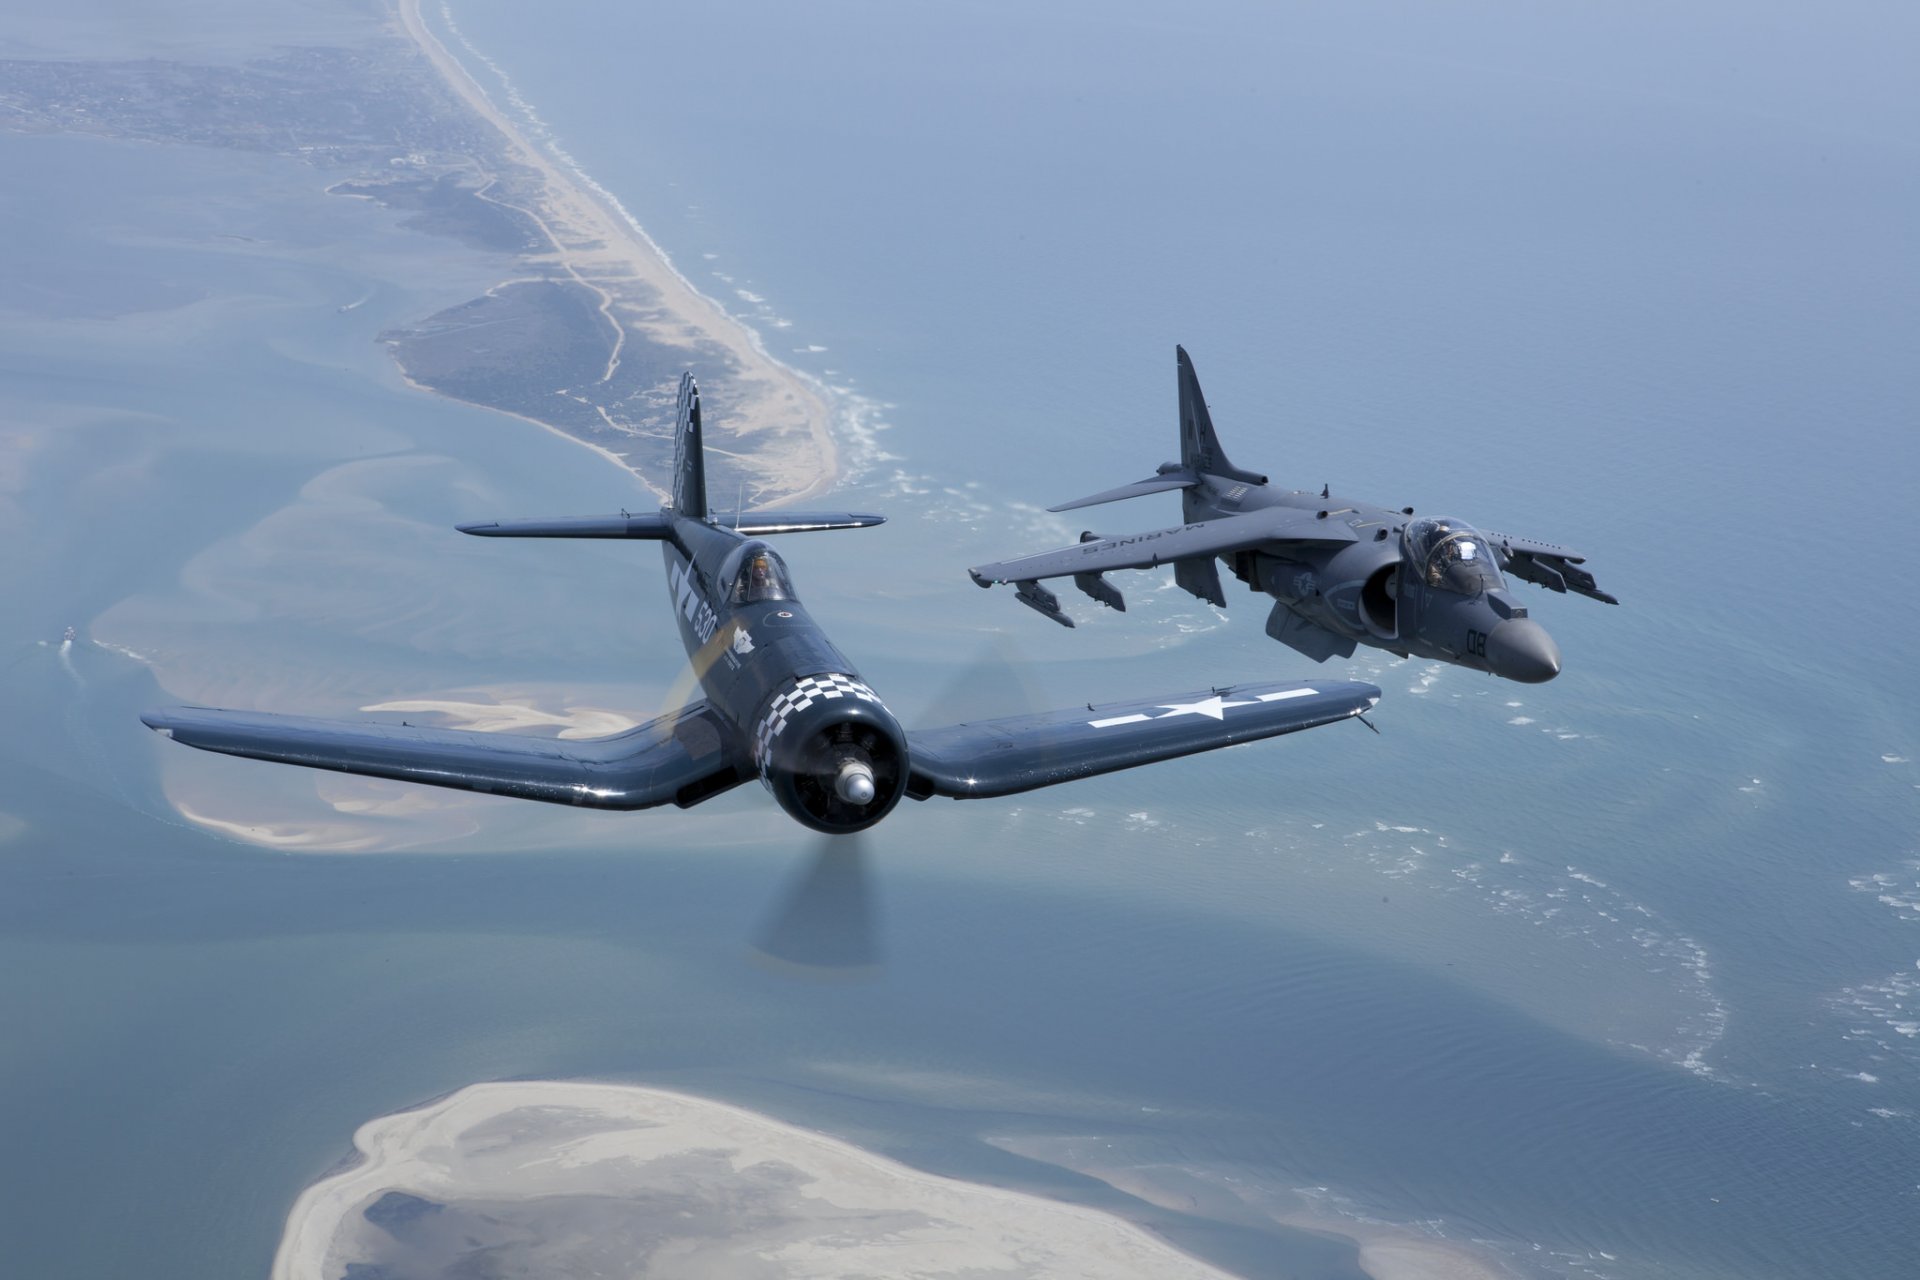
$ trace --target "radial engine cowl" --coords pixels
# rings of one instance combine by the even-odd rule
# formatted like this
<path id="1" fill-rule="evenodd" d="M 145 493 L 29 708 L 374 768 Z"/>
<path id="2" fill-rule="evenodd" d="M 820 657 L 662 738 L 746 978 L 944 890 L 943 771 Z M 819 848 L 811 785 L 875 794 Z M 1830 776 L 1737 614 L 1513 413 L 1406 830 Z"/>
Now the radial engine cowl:
<path id="1" fill-rule="evenodd" d="M 804 677 L 775 696 L 755 731 L 755 759 L 763 781 L 782 808 L 803 825 L 832 834 L 852 833 L 874 825 L 896 805 L 907 783 L 907 750 L 904 735 L 888 710 L 864 684 L 848 675 Z"/>

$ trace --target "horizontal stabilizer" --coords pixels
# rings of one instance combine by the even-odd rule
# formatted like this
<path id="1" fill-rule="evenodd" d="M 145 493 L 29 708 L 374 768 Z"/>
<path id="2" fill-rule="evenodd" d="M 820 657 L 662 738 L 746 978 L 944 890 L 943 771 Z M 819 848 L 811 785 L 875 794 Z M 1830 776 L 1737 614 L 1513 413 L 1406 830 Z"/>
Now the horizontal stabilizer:
<path id="1" fill-rule="evenodd" d="M 619 515 L 497 521 L 456 526 L 460 532 L 476 536 L 501 537 L 662 540 L 668 536 L 671 521 L 665 513 L 630 515 L 624 512 Z"/>
<path id="2" fill-rule="evenodd" d="M 770 510 L 717 515 L 712 519 L 712 523 L 732 528 L 745 535 L 760 536 L 771 534 L 863 528 L 876 526 L 885 522 L 885 515 L 867 513 Z"/>
<path id="3" fill-rule="evenodd" d="M 1108 503 L 1159 492 L 1189 488 L 1199 484 L 1199 477 L 1194 472 L 1175 466 L 1161 470 L 1156 476 L 1130 484 L 1124 485 L 1069 502 L 1047 508 L 1048 511 L 1057 513 L 1080 508 Z"/>
<path id="4" fill-rule="evenodd" d="M 615 515 L 500 521 L 457 526 L 459 531 L 478 536 L 511 537 L 662 540 L 668 537 L 673 517 L 670 513 L 634 514 L 622 513 Z M 734 529 L 747 536 L 870 527 L 886 522 L 883 514 L 771 510 L 729 513 L 712 516 L 703 522 Z"/>
<path id="5" fill-rule="evenodd" d="M 725 722 L 704 700 L 621 733 L 592 739 L 568 740 L 374 722 L 353 722 L 194 707 L 174 707 L 142 714 L 145 724 L 183 744 L 223 754 L 560 804 L 609 809 L 643 809 L 672 802 L 686 808 L 753 775 Z"/>
<path id="6" fill-rule="evenodd" d="M 1006 795 L 1363 716 L 1381 697 L 1378 687 L 1360 682 L 1330 681 L 1311 683 L 1253 683 L 1177 695 L 983 721 L 908 733 L 912 770 L 907 793 L 921 799 L 936 795 L 960 799 Z"/>

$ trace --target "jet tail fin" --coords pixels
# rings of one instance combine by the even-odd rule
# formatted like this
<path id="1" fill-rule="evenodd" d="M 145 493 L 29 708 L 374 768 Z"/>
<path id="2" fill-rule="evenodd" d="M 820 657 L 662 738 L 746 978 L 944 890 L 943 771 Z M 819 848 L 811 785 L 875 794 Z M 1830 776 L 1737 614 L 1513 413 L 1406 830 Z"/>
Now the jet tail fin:
<path id="1" fill-rule="evenodd" d="M 1267 476 L 1235 467 L 1226 456 L 1219 442 L 1191 360 L 1182 346 L 1176 346 L 1179 394 L 1181 466 L 1190 473 L 1215 475 L 1254 485 L 1266 485 Z"/>
<path id="2" fill-rule="evenodd" d="M 673 478 L 670 493 L 670 505 L 677 516 L 703 520 L 708 514 L 704 464 L 700 399 L 697 385 L 690 371 L 682 375 L 678 394 Z"/>

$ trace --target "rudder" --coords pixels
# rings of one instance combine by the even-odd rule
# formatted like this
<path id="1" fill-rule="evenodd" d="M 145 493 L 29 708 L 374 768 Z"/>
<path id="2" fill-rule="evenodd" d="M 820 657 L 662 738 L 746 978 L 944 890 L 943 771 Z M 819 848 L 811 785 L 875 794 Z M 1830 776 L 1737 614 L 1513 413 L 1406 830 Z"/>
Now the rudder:
<path id="1" fill-rule="evenodd" d="M 704 520 L 708 515 L 705 481 L 699 390 L 692 373 L 683 373 L 679 388 L 675 436 L 674 474 L 670 492 L 670 505 L 678 516 Z"/>
<path id="2" fill-rule="evenodd" d="M 1225 477 L 1251 484 L 1264 485 L 1267 481 L 1266 476 L 1234 467 L 1221 448 L 1191 360 L 1182 346 L 1176 346 L 1179 392 L 1181 464 L 1189 472 Z"/>

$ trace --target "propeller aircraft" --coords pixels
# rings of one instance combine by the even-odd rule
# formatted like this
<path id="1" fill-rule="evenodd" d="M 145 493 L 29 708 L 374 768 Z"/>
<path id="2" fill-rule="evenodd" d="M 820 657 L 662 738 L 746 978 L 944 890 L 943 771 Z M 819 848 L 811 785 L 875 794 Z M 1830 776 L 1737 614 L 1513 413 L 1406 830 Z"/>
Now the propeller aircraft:
<path id="1" fill-rule="evenodd" d="M 673 804 L 685 809 L 757 777 L 792 818 L 816 831 L 847 835 L 874 826 L 904 798 L 1001 796 L 1364 716 L 1380 697 L 1378 688 L 1361 682 L 1255 683 L 907 731 L 801 606 L 784 562 L 764 538 L 794 532 L 864 528 L 884 522 L 880 515 L 765 510 L 715 514 L 707 505 L 699 391 L 689 373 L 680 379 L 670 500 L 655 514 L 512 521 L 459 526 L 476 537 L 638 539 L 662 544 L 668 591 L 682 640 L 705 697 L 635 728 L 595 739 L 566 740 L 377 722 L 350 722 L 180 706 L 143 714 L 144 723 L 183 745 L 236 756 L 574 806 L 629 810 Z"/>

